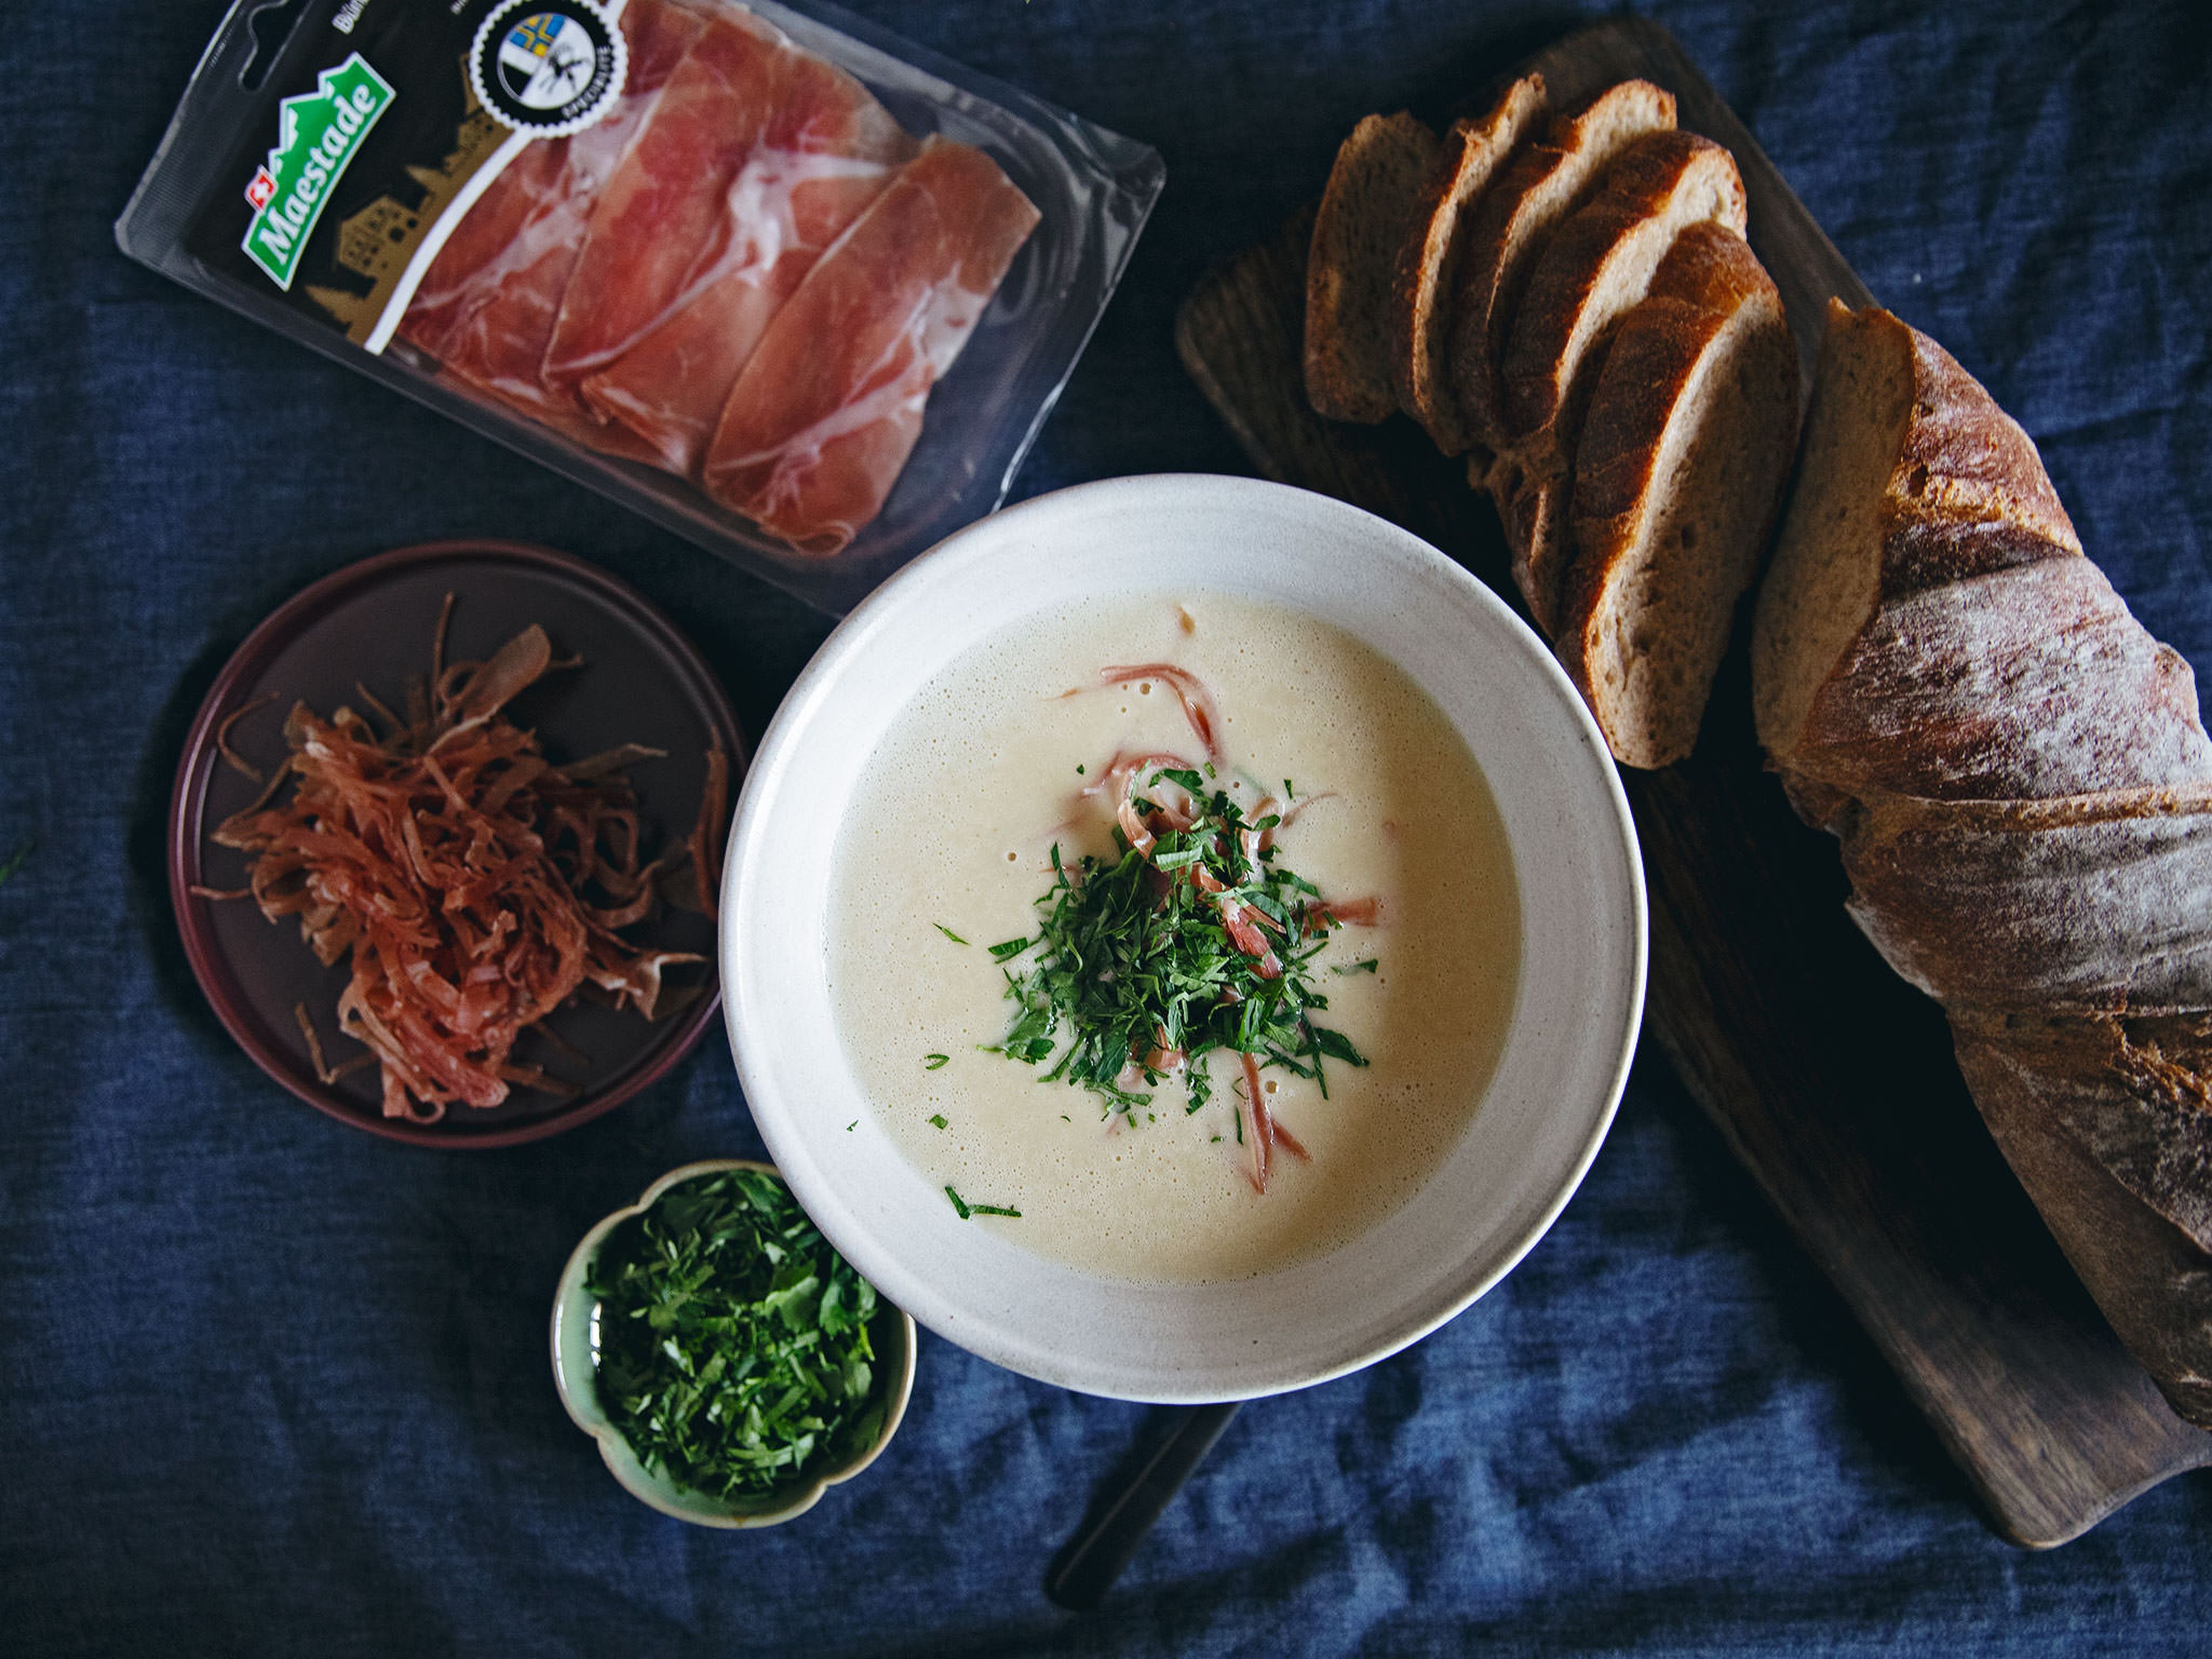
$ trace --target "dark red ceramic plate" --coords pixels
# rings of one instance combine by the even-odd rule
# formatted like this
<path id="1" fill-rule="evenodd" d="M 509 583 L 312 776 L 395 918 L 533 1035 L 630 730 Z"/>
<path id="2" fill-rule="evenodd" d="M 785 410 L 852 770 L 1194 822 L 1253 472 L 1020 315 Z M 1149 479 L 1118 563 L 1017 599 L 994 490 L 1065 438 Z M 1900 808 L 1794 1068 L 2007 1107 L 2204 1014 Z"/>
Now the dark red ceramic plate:
<path id="1" fill-rule="evenodd" d="M 633 768 L 649 857 L 695 825 L 705 783 L 707 750 L 717 740 L 732 759 L 732 799 L 748 751 L 726 697 L 708 666 L 663 615 L 620 581 L 575 557 L 520 544 L 468 541 L 404 548 L 351 565 L 305 590 L 258 627 L 224 666 L 193 722 L 172 795 L 168 870 L 174 911 L 193 970 L 225 1027 L 261 1067 L 295 1095 L 347 1124 L 393 1139 L 444 1147 L 491 1148 L 549 1136 L 607 1112 L 664 1074 L 701 1037 L 718 1008 L 714 923 L 702 915 L 672 909 L 628 937 L 706 957 L 701 967 L 671 970 L 671 984 L 700 987 L 695 1000 L 659 1021 L 575 1000 L 544 1022 L 553 1036 L 527 1035 L 515 1056 L 581 1087 L 574 1099 L 518 1089 L 497 1109 L 450 1108 L 445 1120 L 427 1127 L 383 1116 L 378 1068 L 368 1066 L 328 1085 L 319 1081 L 293 1011 L 306 1003 L 332 1066 L 362 1051 L 336 1031 L 335 1007 L 349 969 L 318 964 L 293 921 L 269 922 L 250 901 L 210 902 L 190 889 L 234 890 L 246 883 L 245 855 L 210 843 L 207 832 L 256 797 L 258 787 L 221 760 L 216 739 L 225 716 L 270 691 L 276 699 L 233 728 L 230 746 L 265 771 L 283 759 L 282 718 L 296 700 L 326 715 L 344 702 L 361 706 L 357 681 L 390 706 L 402 706 L 406 676 L 424 670 L 445 594 L 456 595 L 446 659 L 482 659 L 532 623 L 545 627 L 557 655 L 582 657 L 581 669 L 549 675 L 509 705 L 517 722 L 537 730 L 552 758 L 579 758 L 629 741 L 665 750 L 667 757 Z"/>

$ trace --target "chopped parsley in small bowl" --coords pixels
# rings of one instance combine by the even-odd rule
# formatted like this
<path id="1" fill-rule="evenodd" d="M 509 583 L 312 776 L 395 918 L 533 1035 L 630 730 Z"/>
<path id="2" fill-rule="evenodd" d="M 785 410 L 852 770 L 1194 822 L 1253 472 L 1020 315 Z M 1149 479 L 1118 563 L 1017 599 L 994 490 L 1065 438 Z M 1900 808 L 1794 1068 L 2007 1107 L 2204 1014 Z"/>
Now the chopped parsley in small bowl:
<path id="1" fill-rule="evenodd" d="M 913 1320 L 884 1301 L 823 1239 L 775 1170 L 759 1163 L 721 1159 L 679 1167 L 586 1234 L 564 1268 L 554 1306 L 550 1342 L 556 1386 L 573 1421 L 596 1438 L 611 1472 L 630 1493 L 665 1513 L 701 1525 L 754 1528 L 789 1520 L 812 1507 L 827 1487 L 854 1477 L 876 1459 L 897 1428 L 912 1389 L 916 1339 Z"/>

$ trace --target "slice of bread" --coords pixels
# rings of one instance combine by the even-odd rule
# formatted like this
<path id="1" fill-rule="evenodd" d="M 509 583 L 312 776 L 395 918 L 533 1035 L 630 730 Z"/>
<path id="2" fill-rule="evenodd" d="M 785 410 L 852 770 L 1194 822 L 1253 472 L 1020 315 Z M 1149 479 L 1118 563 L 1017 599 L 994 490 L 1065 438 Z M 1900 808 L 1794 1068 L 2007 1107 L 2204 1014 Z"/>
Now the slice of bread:
<path id="1" fill-rule="evenodd" d="M 1629 143 L 1606 173 L 1596 195 L 1558 228 L 1537 261 L 1511 325 L 1502 366 L 1506 419 L 1522 467 L 1539 476 L 1565 477 L 1571 463 L 1573 436 L 1595 376 L 1582 374 L 1590 353 L 1650 291 L 1653 277 L 1685 227 L 1711 220 L 1741 236 L 1748 225 L 1746 191 L 1733 158 L 1725 149 L 1692 132 L 1669 131 L 1646 134 Z"/>
<path id="2" fill-rule="evenodd" d="M 1398 408 L 1390 366 L 1390 301 L 1400 250 L 1428 182 L 1437 168 L 1441 146 L 1433 131 L 1408 113 L 1364 118 L 1340 148 L 1315 221 L 1307 269 L 1304 374 L 1309 401 L 1317 412 L 1329 418 L 1371 424 L 1383 420 Z"/>
<path id="3" fill-rule="evenodd" d="M 1647 82 L 1633 79 L 1607 88 L 1576 112 L 1556 120 L 1542 139 L 1525 145 L 1480 198 L 1470 227 L 1451 305 L 1449 360 L 1452 384 L 1474 436 L 1492 450 L 1504 450 L 1510 443 L 1500 369 L 1508 333 L 1527 278 L 1553 231 L 1595 192 L 1601 173 L 1630 141 L 1644 134 L 1675 126 L 1674 95 Z"/>
<path id="4" fill-rule="evenodd" d="M 1556 634 L 1558 589 L 1560 575 L 1572 556 L 1568 522 L 1569 479 L 1531 471 L 1510 453 L 1493 459 L 1486 480 L 1499 517 L 1510 557 L 1510 573 L 1539 629 L 1549 639 Z"/>
<path id="5" fill-rule="evenodd" d="M 1707 696 L 1729 641 L 1737 599 L 1752 583 L 1771 531 L 1795 453 L 1802 392 L 1798 357 L 1778 290 L 1753 253 L 1731 228 L 1705 221 L 1689 227 L 1654 276 L 1650 295 L 1628 312 L 1606 350 L 1577 443 L 1570 514 L 1575 557 L 1560 599 L 1557 650 L 1622 764 L 1653 769 L 1685 757 L 1693 748 Z"/>
<path id="6" fill-rule="evenodd" d="M 1513 82 L 1486 115 L 1457 121 L 1443 140 L 1441 153 L 1399 255 L 1391 301 L 1391 362 L 1396 402 L 1419 421 L 1445 454 L 1464 453 L 1473 437 L 1449 374 L 1449 307 L 1475 201 L 1547 108 L 1543 80 L 1534 73 Z"/>

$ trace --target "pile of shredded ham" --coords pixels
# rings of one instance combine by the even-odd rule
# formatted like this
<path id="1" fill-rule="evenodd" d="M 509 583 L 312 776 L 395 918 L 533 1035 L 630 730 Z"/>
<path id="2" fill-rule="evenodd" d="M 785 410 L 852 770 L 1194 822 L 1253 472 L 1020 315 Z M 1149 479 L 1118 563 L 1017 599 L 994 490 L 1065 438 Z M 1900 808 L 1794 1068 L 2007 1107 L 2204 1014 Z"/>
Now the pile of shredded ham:
<path id="1" fill-rule="evenodd" d="M 507 702 L 557 665 L 543 628 L 529 627 L 483 663 L 441 664 L 450 595 L 434 646 L 431 677 L 410 683 L 404 719 L 360 689 L 386 730 L 345 706 L 326 720 L 297 703 L 283 726 L 289 753 L 256 803 L 223 822 L 212 839 L 250 855 L 250 886 L 234 893 L 193 890 L 210 898 L 252 897 L 269 919 L 298 916 L 304 939 L 326 967 L 350 953 L 351 978 L 337 1000 L 338 1029 L 369 1051 L 333 1072 L 303 1004 L 297 1012 L 319 1073 L 327 1083 L 372 1059 L 381 1066 L 383 1114 L 422 1125 L 441 1121 L 453 1103 L 486 1109 L 503 1103 L 514 1086 L 573 1095 L 574 1086 L 512 1056 L 521 1034 L 583 989 L 653 1018 L 668 1008 L 663 971 L 703 957 L 632 945 L 620 932 L 653 916 L 663 894 L 710 911 L 720 850 L 712 842 L 727 788 L 727 757 L 711 749 L 698 828 L 661 858 L 641 862 L 639 811 L 626 769 L 661 754 L 633 744 L 561 767 L 545 759 L 536 736 L 501 714 Z M 258 704 L 234 712 L 220 737 L 225 759 L 258 781 L 260 775 L 228 747 L 228 727 Z"/>

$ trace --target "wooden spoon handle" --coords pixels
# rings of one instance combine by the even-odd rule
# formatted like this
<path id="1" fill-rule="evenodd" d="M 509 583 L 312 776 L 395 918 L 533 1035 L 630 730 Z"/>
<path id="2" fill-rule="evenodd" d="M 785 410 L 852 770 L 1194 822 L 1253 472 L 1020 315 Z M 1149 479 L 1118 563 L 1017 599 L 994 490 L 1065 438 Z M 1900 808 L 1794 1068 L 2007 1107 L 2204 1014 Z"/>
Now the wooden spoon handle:
<path id="1" fill-rule="evenodd" d="M 1159 1516 L 1237 1413 L 1237 1401 L 1179 1408 L 1182 1416 L 1124 1486 L 1062 1549 L 1048 1568 L 1044 1583 L 1046 1595 L 1057 1605 L 1076 1612 L 1095 1608 L 1126 1567 Z"/>

